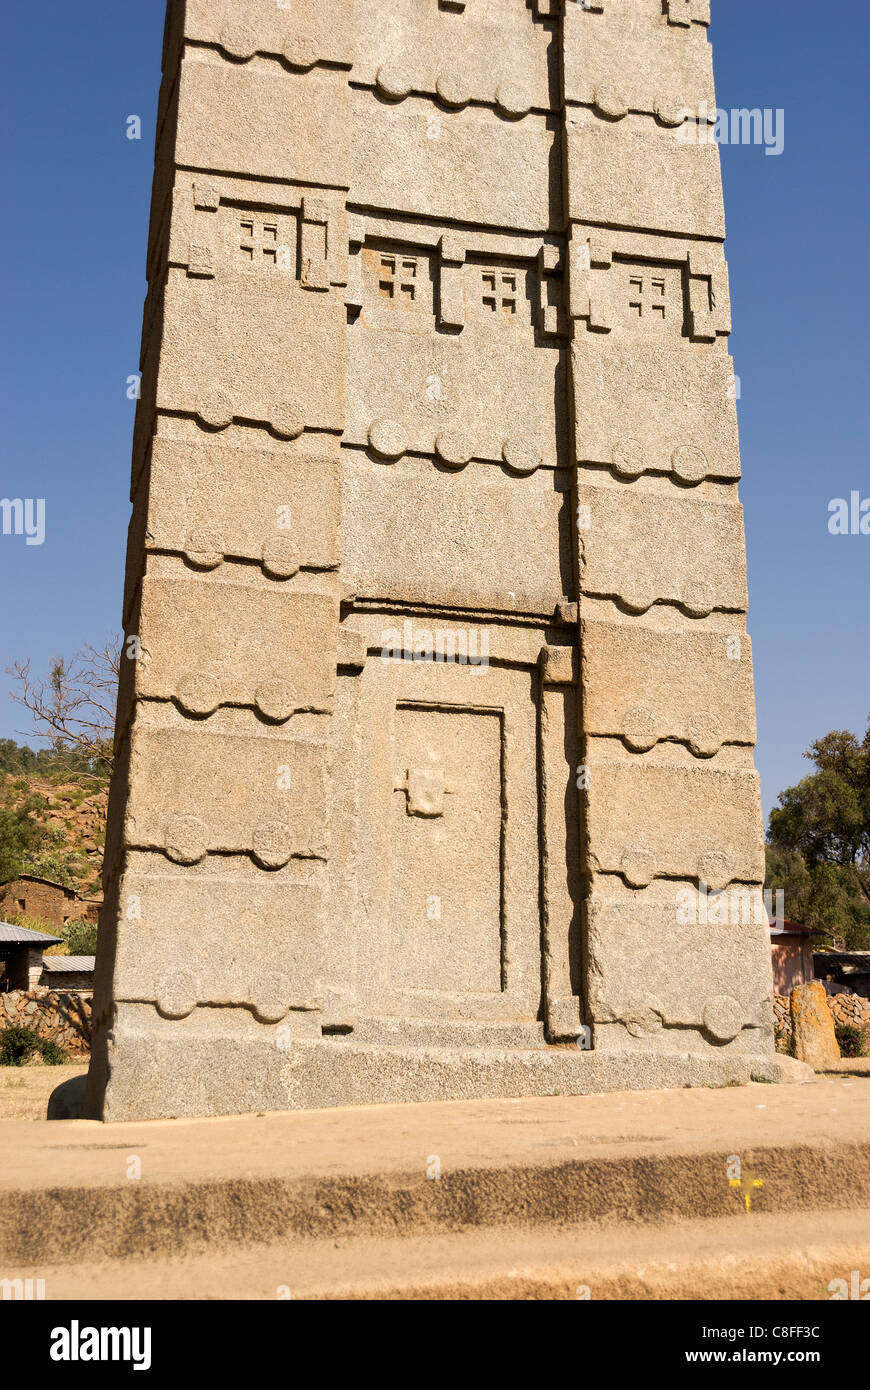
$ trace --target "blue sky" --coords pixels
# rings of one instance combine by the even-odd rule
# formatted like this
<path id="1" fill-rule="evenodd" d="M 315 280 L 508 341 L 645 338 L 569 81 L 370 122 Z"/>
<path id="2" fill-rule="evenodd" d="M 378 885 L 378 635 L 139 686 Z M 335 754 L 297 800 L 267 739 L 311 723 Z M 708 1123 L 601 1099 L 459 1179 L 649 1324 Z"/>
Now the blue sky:
<path id="1" fill-rule="evenodd" d="M 868 498 L 868 187 L 864 139 L 870 18 L 866 0 L 712 0 L 719 106 L 785 109 L 785 148 L 777 158 L 754 146 L 722 147 L 734 320 L 733 350 L 742 386 L 740 415 L 759 720 L 758 757 L 766 810 L 782 789 L 810 771 L 801 755 L 812 739 L 837 726 L 863 732 L 870 709 L 870 643 L 868 639 L 870 536 L 830 536 L 827 503 L 854 490 Z M 27 548 L 22 537 L 0 537 L 0 738 L 26 730 L 26 715 L 8 700 L 7 662 L 29 656 L 41 671 L 54 653 L 71 654 L 89 640 L 97 645 L 119 627 L 133 407 L 125 394 L 127 377 L 137 369 L 163 8 L 161 1 L 88 0 L 86 6 L 45 0 L 5 9 L 8 60 L 0 96 L 4 215 L 0 223 L 4 331 L 0 363 L 0 496 L 47 498 L 46 544 Z M 130 114 L 142 117 L 143 139 L 125 138 Z"/>

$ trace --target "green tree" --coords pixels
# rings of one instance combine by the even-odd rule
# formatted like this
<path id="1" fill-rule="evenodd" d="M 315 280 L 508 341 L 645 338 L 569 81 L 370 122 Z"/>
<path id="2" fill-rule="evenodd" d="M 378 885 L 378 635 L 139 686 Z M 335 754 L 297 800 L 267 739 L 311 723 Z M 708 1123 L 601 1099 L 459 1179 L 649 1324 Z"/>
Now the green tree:
<path id="1" fill-rule="evenodd" d="M 17 877 L 38 852 L 46 834 L 46 828 L 37 817 L 40 801 L 38 797 L 30 797 L 19 807 L 0 806 L 0 884 Z"/>
<path id="2" fill-rule="evenodd" d="M 870 949 L 870 722 L 863 741 L 848 731 L 834 731 L 814 743 L 805 755 L 815 765 L 815 772 L 780 795 L 779 806 L 770 812 L 767 887 L 785 891 L 786 914 L 824 933 L 827 942 L 853 949 Z"/>
<path id="3" fill-rule="evenodd" d="M 73 956 L 86 955 L 95 955 L 96 951 L 98 926 L 97 922 L 87 921 L 67 922 L 62 929 L 62 935 L 67 947 L 69 955 Z"/>

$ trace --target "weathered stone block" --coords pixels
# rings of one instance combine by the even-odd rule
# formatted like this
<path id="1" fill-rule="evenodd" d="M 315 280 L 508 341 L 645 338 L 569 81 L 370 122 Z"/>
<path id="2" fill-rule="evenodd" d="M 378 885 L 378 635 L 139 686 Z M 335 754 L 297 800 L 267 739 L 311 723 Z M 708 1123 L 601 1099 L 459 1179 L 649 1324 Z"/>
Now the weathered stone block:
<path id="1" fill-rule="evenodd" d="M 557 136 L 553 121 L 535 113 L 514 118 L 474 106 L 459 110 L 434 110 L 430 100 L 410 96 L 396 104 L 377 99 L 367 90 L 352 91 L 355 131 L 351 160 L 350 201 L 363 206 L 445 221 L 473 223 L 519 230 L 543 231 L 560 225 L 559 182 L 553 168 Z"/>
<path id="2" fill-rule="evenodd" d="M 572 349 L 574 394 L 578 405 L 576 424 L 577 461 L 608 465 L 618 477 L 630 479 L 651 471 L 669 473 L 679 482 L 691 486 L 707 477 L 732 480 L 740 476 L 740 467 L 733 363 L 726 353 L 645 343 L 606 341 L 598 334 L 587 334 Z"/>
<path id="3" fill-rule="evenodd" d="M 719 152 L 717 144 L 679 142 L 673 129 L 662 127 L 645 116 L 630 115 L 615 123 L 592 112 L 571 110 L 566 125 L 566 147 L 569 218 L 613 227 L 646 229 L 723 240 L 725 232 Z"/>
<path id="4" fill-rule="evenodd" d="M 134 856 L 121 880 L 120 913 L 136 926 L 120 935 L 113 988 L 118 1001 L 154 1002 L 164 1018 L 184 1018 L 199 1005 L 250 1007 L 261 1022 L 279 1023 L 290 1010 L 317 1011 L 323 1000 L 325 886 L 308 867 L 303 879 L 252 871 L 203 874 L 169 865 L 159 874 Z"/>
<path id="5" fill-rule="evenodd" d="M 176 165 L 223 174 L 239 174 L 337 188 L 348 188 L 350 165 L 350 100 L 346 74 L 338 70 L 318 68 L 306 73 L 285 70 L 278 65 L 262 66 L 234 63 L 205 49 L 189 49 L 181 66 L 175 158 Z"/>
<path id="6" fill-rule="evenodd" d="M 793 989 L 790 998 L 792 1031 L 795 1058 L 822 1072 L 840 1061 L 840 1050 L 837 1042 L 834 1021 L 823 984 L 818 980 Z"/>
<path id="7" fill-rule="evenodd" d="M 582 593 L 614 598 L 631 613 L 644 613 L 657 602 L 676 604 L 690 617 L 705 617 L 716 609 L 745 612 L 747 605 L 745 554 L 742 509 L 736 502 L 717 502 L 693 499 L 656 480 L 647 480 L 650 486 L 619 484 L 595 487 L 581 481 L 577 490 Z"/>
<path id="8" fill-rule="evenodd" d="M 292 739 L 251 727 L 249 734 L 193 725 L 167 707 L 140 705 L 131 732 L 130 786 L 124 830 L 126 843 L 132 848 L 162 850 L 174 863 L 193 864 L 216 852 L 250 854 L 262 868 L 280 868 L 293 857 L 327 857 L 329 842 L 329 747 L 324 743 Z M 254 715 L 245 716 L 252 726 Z"/>
<path id="9" fill-rule="evenodd" d="M 279 1046 L 288 1023 L 264 1025 L 248 1009 L 199 1008 L 183 1019 L 163 1019 L 153 1004 L 121 1002 L 117 1006 L 111 1034 L 92 1061 L 90 1107 L 109 1122 L 124 1122 L 144 1115 L 166 1117 L 245 1113 L 288 1108 L 289 1099 L 288 1070 L 291 1051 Z M 306 1015 L 297 1013 L 292 1018 L 297 1025 Z"/>
<path id="10" fill-rule="evenodd" d="M 411 0 L 393 0 L 387 24 L 381 0 L 357 0 L 355 7 L 356 55 L 352 77 L 395 100 L 404 92 L 422 93 L 436 98 L 445 108 L 458 109 L 473 101 L 501 106 L 513 113 L 521 108 L 547 110 L 554 106 L 557 50 L 552 26 L 544 26 L 527 5 L 495 4 L 448 7 Z"/>
<path id="11" fill-rule="evenodd" d="M 224 560 L 253 560 L 268 576 L 282 581 L 301 570 L 323 571 L 335 569 L 339 563 L 340 471 L 337 457 L 330 457 L 325 445 L 310 447 L 306 440 L 294 446 L 256 447 L 253 438 L 227 446 L 208 434 L 194 441 L 159 435 L 154 441 L 147 484 L 147 499 L 136 505 L 148 516 L 144 541 L 149 550 L 180 553 L 192 564 L 218 567 Z"/>
<path id="12" fill-rule="evenodd" d="M 747 635 L 737 633 L 660 629 L 645 621 L 604 622 L 585 618 L 581 620 L 584 726 L 589 735 L 618 737 L 634 752 L 646 752 L 662 739 L 685 742 L 695 756 L 708 758 L 729 742 L 754 746 L 756 731 L 751 644 Z"/>
<path id="13" fill-rule="evenodd" d="M 772 1030 L 772 978 L 768 932 L 757 924 L 706 925 L 682 924 L 677 920 L 677 884 L 670 885 L 672 902 L 638 893 L 636 902 L 625 902 L 594 894 L 587 904 L 589 1009 L 595 1032 L 595 1048 L 604 1052 L 714 1050 L 728 1049 L 755 1052 L 766 1050 Z"/>
<path id="14" fill-rule="evenodd" d="M 230 271 L 211 279 L 193 279 L 180 270 L 170 271 L 165 288 L 165 316 L 156 401 L 158 410 L 189 413 L 214 432 L 224 430 L 236 420 L 266 426 L 274 438 L 291 441 L 308 429 L 340 431 L 344 420 L 344 312 L 339 289 L 319 294 L 306 293 L 292 273 L 276 268 L 266 272 Z M 320 342 L 324 348 L 323 359 L 303 350 L 305 342 Z M 272 276 L 282 276 L 278 300 Z"/>
<path id="15" fill-rule="evenodd" d="M 677 124 L 677 118 L 685 109 L 697 113 L 704 102 L 711 112 L 715 106 L 712 51 L 703 28 L 692 25 L 684 27 L 670 25 L 659 0 L 645 0 L 626 9 L 611 2 L 600 15 L 581 3 L 567 2 L 564 7 L 564 88 L 566 101 L 593 106 L 604 115 L 617 120 L 633 111 L 655 115 L 666 125 Z"/>
<path id="16" fill-rule="evenodd" d="M 458 606 L 469 600 L 484 610 L 551 613 L 554 595 L 566 598 L 571 591 L 571 506 L 566 477 L 543 469 L 528 477 L 507 476 L 496 468 L 478 465 L 458 473 L 438 470 L 429 459 L 406 458 L 392 467 L 360 453 L 345 451 L 343 493 L 343 568 L 359 595 Z M 491 538 L 486 547 L 479 544 L 482 536 Z"/>
<path id="17" fill-rule="evenodd" d="M 658 877 L 692 879 L 716 891 L 735 883 L 760 883 L 764 876 L 764 840 L 758 776 L 745 757 L 742 764 L 720 757 L 701 764 L 687 750 L 662 746 L 646 755 L 630 754 L 620 744 L 594 741 L 585 754 L 589 785 L 584 797 L 590 862 L 600 872 L 620 875 L 631 888 L 642 888 Z"/>
<path id="18" fill-rule="evenodd" d="M 353 0 L 335 0 L 327 7 L 318 0 L 292 0 L 292 4 L 278 5 L 275 0 L 246 0 L 245 4 L 227 4 L 225 0 L 186 0 L 184 32 L 188 39 L 218 46 L 231 59 L 244 62 L 259 54 L 276 57 L 293 70 L 306 71 L 322 62 L 350 68 L 354 58 Z"/>
<path id="19" fill-rule="evenodd" d="M 337 595 L 302 589 L 277 589 L 260 583 L 233 583 L 205 575 L 181 577 L 145 574 L 137 629 L 143 653 L 135 665 L 138 698 L 174 700 L 185 713 L 205 719 L 223 705 L 250 705 L 268 722 L 283 723 L 300 711 L 330 712 L 334 692 L 338 617 Z"/>

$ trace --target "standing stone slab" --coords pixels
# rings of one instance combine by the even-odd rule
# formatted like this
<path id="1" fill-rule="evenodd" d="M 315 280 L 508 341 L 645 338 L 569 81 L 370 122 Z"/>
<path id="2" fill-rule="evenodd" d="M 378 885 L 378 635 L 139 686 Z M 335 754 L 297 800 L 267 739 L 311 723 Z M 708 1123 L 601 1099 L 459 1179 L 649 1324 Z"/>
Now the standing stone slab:
<path id="1" fill-rule="evenodd" d="M 827 1000 L 827 995 L 821 982 L 814 981 L 793 989 L 790 1004 L 795 1057 L 818 1071 L 825 1070 L 840 1061 L 840 1050 L 837 1042 L 834 1021 Z"/>
<path id="2" fill-rule="evenodd" d="M 117 1120 L 332 1105 L 776 1079 L 759 787 L 752 761 L 755 726 L 737 425 L 720 164 L 702 109 L 715 104 L 707 0 L 498 0 L 169 0 L 159 114 L 124 600 L 125 641 L 107 841 L 87 1114 Z"/>

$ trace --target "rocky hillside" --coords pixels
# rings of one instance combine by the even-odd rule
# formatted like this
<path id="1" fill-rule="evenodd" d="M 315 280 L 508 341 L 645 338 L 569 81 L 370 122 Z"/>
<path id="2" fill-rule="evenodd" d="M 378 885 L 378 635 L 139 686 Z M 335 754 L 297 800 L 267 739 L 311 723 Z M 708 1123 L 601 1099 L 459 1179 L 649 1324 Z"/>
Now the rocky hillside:
<path id="1" fill-rule="evenodd" d="M 43 754 L 31 759 L 13 757 L 8 742 L 0 748 L 7 769 L 0 764 L 0 882 L 26 871 L 70 886 L 85 897 L 98 897 L 104 844 L 108 790 L 106 784 L 71 774 L 68 767 L 51 764 L 51 759 Z M 9 764 L 28 761 L 39 764 L 9 770 Z M 33 750 L 19 749 L 20 754 L 31 754 Z"/>

